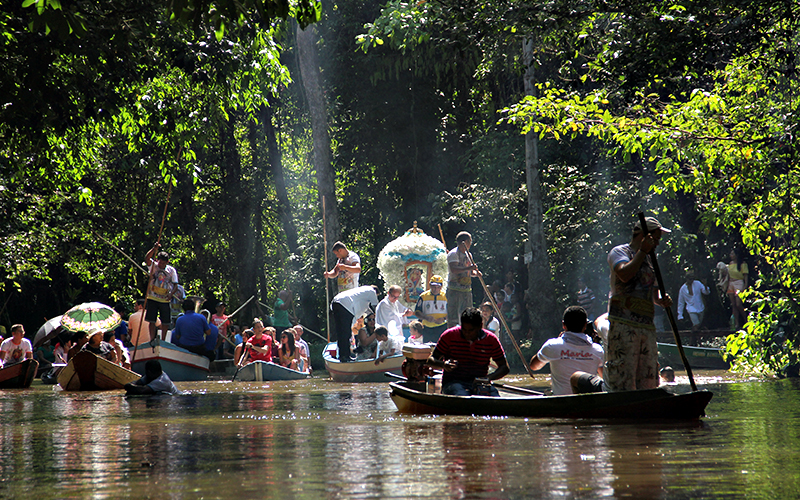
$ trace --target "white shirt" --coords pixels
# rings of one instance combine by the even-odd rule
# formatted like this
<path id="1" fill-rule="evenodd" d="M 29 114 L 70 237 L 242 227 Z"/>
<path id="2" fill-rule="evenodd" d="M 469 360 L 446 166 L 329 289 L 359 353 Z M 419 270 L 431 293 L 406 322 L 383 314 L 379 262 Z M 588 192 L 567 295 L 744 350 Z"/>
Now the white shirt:
<path id="1" fill-rule="evenodd" d="M 402 347 L 403 343 L 402 338 L 395 337 L 389 336 L 386 341 L 382 341 L 378 343 L 378 357 L 389 352 L 394 349 L 393 355 L 397 355 L 402 354 Z"/>
<path id="2" fill-rule="evenodd" d="M 351 326 L 355 324 L 356 320 L 364 314 L 368 309 L 370 305 L 374 307 L 378 304 L 377 294 L 371 286 L 363 286 L 344 291 L 339 293 L 334 297 L 332 302 L 337 303 L 341 305 L 354 316 Z"/>
<path id="3" fill-rule="evenodd" d="M 32 347 L 30 341 L 26 338 L 23 337 L 19 345 L 13 343 L 13 337 L 9 337 L 0 344 L 0 351 L 2 351 L 3 359 L 0 359 L 0 365 L 7 363 L 15 363 L 20 362 L 26 359 L 26 353 L 32 353 Z"/>
<path id="4" fill-rule="evenodd" d="M 570 377 L 577 371 L 583 371 L 596 376 L 598 368 L 602 367 L 604 359 L 604 352 L 601 346 L 592 342 L 590 337 L 584 333 L 564 332 L 561 336 L 547 341 L 536 355 L 541 361 L 550 362 L 551 366 L 551 382 L 554 395 L 563 395 L 572 394 L 572 389 L 570 383 Z"/>
<path id="5" fill-rule="evenodd" d="M 499 322 L 497 318 L 496 317 L 492 317 L 492 318 L 484 328 L 492 332 L 493 333 L 497 334 L 499 327 Z"/>
<path id="6" fill-rule="evenodd" d="M 388 296 L 381 300 L 376 309 L 376 326 L 380 325 L 386 327 L 389 332 L 389 336 L 395 336 L 404 337 L 402 328 L 404 315 L 409 309 L 398 300 L 393 303 L 389 301 Z"/>
<path id="7" fill-rule="evenodd" d="M 704 311 L 704 303 L 701 295 L 709 295 L 710 291 L 708 287 L 704 286 L 701 282 L 694 280 L 692 284 L 693 295 L 690 295 L 688 286 L 684 283 L 679 292 L 678 307 L 678 320 L 683 319 L 684 305 L 687 313 L 700 313 Z"/>

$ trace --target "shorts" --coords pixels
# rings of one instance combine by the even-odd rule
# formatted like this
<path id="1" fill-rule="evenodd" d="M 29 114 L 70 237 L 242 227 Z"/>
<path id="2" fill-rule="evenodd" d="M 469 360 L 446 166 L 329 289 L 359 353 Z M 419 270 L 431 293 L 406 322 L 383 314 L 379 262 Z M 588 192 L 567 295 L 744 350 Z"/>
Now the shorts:
<path id="1" fill-rule="evenodd" d="M 442 385 L 442 394 L 451 395 L 464 396 L 483 395 L 495 397 L 499 397 L 499 392 L 494 385 L 481 386 L 481 389 L 488 392 L 485 394 L 478 394 L 476 390 L 476 386 L 473 382 L 459 381 L 451 381 Z"/>
<path id="2" fill-rule="evenodd" d="M 459 325 L 461 313 L 469 307 L 473 307 L 473 300 L 472 291 L 459 291 L 448 289 L 446 293 L 447 303 L 447 328 Z"/>
<path id="3" fill-rule="evenodd" d="M 730 280 L 728 285 L 727 294 L 730 295 L 737 295 L 744 290 L 744 280 Z"/>
<path id="4" fill-rule="evenodd" d="M 583 373 L 577 380 L 577 385 L 573 389 L 576 394 L 596 393 L 601 392 L 605 392 L 605 387 L 603 379 L 601 377 L 587 373 Z"/>
<path id="5" fill-rule="evenodd" d="M 693 313 L 689 312 L 688 314 L 690 319 L 693 326 L 699 326 L 702 324 L 704 316 L 704 312 Z"/>
<path id="6" fill-rule="evenodd" d="M 644 326 L 638 327 L 616 321 L 612 319 L 610 323 L 606 348 L 605 349 L 604 380 L 608 391 L 619 391 L 649 389 L 657 388 L 659 384 L 658 361 L 658 354 L 655 329 Z"/>
<path id="7" fill-rule="evenodd" d="M 166 302 L 160 302 L 153 300 L 147 300 L 145 317 L 145 321 L 156 322 L 159 315 L 163 325 L 167 325 L 171 323 L 171 313 L 170 304 Z"/>

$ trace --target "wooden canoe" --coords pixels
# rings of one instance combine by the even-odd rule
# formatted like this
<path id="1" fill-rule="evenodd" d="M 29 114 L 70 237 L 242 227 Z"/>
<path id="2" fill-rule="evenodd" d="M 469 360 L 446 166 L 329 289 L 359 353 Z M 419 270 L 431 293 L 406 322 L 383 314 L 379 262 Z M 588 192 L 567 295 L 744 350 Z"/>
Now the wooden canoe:
<path id="1" fill-rule="evenodd" d="M 144 376 L 146 362 L 152 359 L 159 360 L 163 370 L 173 382 L 184 381 L 203 381 L 208 378 L 210 362 L 208 358 L 191 352 L 170 342 L 164 341 L 157 337 L 154 341 L 140 344 L 130 354 L 135 357 L 132 362 L 132 370 Z"/>
<path id="2" fill-rule="evenodd" d="M 683 350 L 692 369 L 730 369 L 730 362 L 725 360 L 722 354 L 723 348 L 715 348 L 688 346 L 684 345 Z M 676 344 L 664 343 L 657 343 L 660 366 L 683 367 L 683 363 Z"/>
<path id="3" fill-rule="evenodd" d="M 308 379 L 310 374 L 284 367 L 276 363 L 261 361 L 254 361 L 243 366 L 234 374 L 234 380 L 243 381 L 273 381 Z"/>
<path id="4" fill-rule="evenodd" d="M 457 396 L 437 394 L 424 392 L 424 384 L 415 384 L 407 382 L 390 383 L 392 400 L 401 413 L 444 415 L 470 415 L 568 419 L 697 419 L 705 414 L 705 409 L 713 394 L 705 390 L 679 394 L 673 394 L 661 388 L 646 390 L 609 393 L 580 394 L 560 396 L 531 396 L 517 393 L 498 388 L 501 397 L 481 396 Z"/>
<path id="5" fill-rule="evenodd" d="M 333 342 L 328 344 L 323 352 L 323 356 L 326 368 L 334 381 L 350 383 L 377 382 L 386 382 L 386 372 L 398 375 L 402 375 L 402 364 L 405 358 L 402 354 L 388 357 L 380 365 L 375 365 L 374 360 L 362 360 L 343 363 L 338 360 L 337 354 L 338 350 L 337 343 Z"/>
<path id="6" fill-rule="evenodd" d="M 30 387 L 37 372 L 39 364 L 35 359 L 26 359 L 21 362 L 13 364 L 7 365 L 0 370 L 0 389 L 5 389 L 28 388 Z"/>
<path id="7" fill-rule="evenodd" d="M 123 389 L 125 384 L 133 382 L 141 378 L 141 375 L 129 370 L 87 351 L 80 351 L 73 357 L 59 375 L 57 379 L 60 386 L 67 391 L 86 391 Z"/>

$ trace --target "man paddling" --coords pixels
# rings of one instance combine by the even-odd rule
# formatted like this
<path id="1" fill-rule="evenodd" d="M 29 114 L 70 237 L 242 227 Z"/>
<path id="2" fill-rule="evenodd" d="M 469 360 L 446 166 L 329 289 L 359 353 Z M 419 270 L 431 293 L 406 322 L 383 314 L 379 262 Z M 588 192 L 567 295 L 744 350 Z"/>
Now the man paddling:
<path id="1" fill-rule="evenodd" d="M 497 380 L 509 373 L 509 367 L 502 347 L 497 337 L 492 333 L 482 328 L 482 318 L 479 311 L 473 307 L 469 307 L 461 313 L 461 324 L 445 331 L 442 335 L 427 362 L 429 366 L 443 368 L 442 393 L 453 395 L 486 395 L 499 396 L 497 389 L 488 383 L 493 380 Z M 497 369 L 490 374 L 487 373 L 491 359 L 497 364 Z"/>
<path id="2" fill-rule="evenodd" d="M 604 369 L 604 381 L 609 391 L 619 391 L 656 388 L 659 384 L 658 357 L 654 319 L 655 312 L 654 304 L 668 308 L 672 302 L 669 296 L 660 298 L 653 265 L 648 254 L 657 246 L 662 235 L 671 231 L 663 227 L 655 217 L 646 217 L 647 235 L 643 231 L 639 220 L 634 225 L 630 242 L 613 248 L 608 255 L 611 295 L 609 305 L 609 326 Z"/>
<path id="3" fill-rule="evenodd" d="M 178 276 L 175 268 L 169 265 L 169 254 L 164 251 L 157 251 L 162 247 L 157 242 L 152 249 L 145 255 L 145 262 L 149 267 L 149 280 L 147 294 L 145 319 L 148 323 L 151 341 L 156 337 L 156 322 L 160 316 L 161 322 L 161 340 L 166 340 L 167 331 L 172 322 L 171 316 L 170 303 L 177 290 Z"/>
<path id="4" fill-rule="evenodd" d="M 350 339 L 352 335 L 352 327 L 355 323 L 357 318 L 361 317 L 367 310 L 374 310 L 378 304 L 376 289 L 372 286 L 363 286 L 341 292 L 334 297 L 331 304 L 331 309 L 334 323 L 333 327 L 338 345 L 338 356 L 340 362 L 351 362 Z"/>

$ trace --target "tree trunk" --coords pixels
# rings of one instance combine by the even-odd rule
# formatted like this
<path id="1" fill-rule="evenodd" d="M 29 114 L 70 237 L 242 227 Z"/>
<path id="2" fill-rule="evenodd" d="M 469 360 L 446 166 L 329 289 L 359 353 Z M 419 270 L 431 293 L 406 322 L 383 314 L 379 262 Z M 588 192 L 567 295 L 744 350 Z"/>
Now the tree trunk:
<path id="1" fill-rule="evenodd" d="M 225 191 L 233 194 L 224 206 L 230 206 L 230 216 L 232 243 L 231 247 L 235 258 L 237 273 L 239 297 L 240 302 L 246 301 L 250 296 L 256 294 L 256 263 L 253 253 L 254 248 L 252 223 L 253 215 L 253 200 L 258 194 L 254 189 L 243 189 L 241 161 L 238 151 L 236 139 L 234 135 L 234 124 L 231 120 L 220 131 L 222 138 L 222 163 L 224 170 L 223 182 Z M 238 318 L 246 318 L 248 315 L 243 314 Z M 240 196 L 248 192 L 250 196 Z"/>
<path id="2" fill-rule="evenodd" d="M 262 109 L 260 120 L 264 128 L 269 154 L 269 161 L 276 192 L 278 213 L 289 251 L 296 256 L 300 256 L 297 229 L 293 219 L 282 163 L 282 156 L 273 119 L 274 114 L 272 108 L 268 106 Z M 318 332 L 320 325 L 315 300 L 311 283 L 302 279 L 300 283 L 284 283 L 284 288 L 295 289 L 296 295 L 300 302 L 299 320 L 304 326 Z M 294 265 L 291 275 L 297 276 L 299 259 L 286 259 L 287 265 Z"/>
<path id="3" fill-rule="evenodd" d="M 538 152 L 538 139 L 535 132 L 529 131 L 525 137 L 526 151 L 526 171 L 528 195 L 528 238 L 529 249 L 526 258 L 528 265 L 528 285 L 526 305 L 528 310 L 534 342 L 537 346 L 558 332 L 559 318 L 555 296 L 555 288 L 551 275 L 543 222 L 543 211 Z M 523 52 L 526 69 L 524 76 L 524 87 L 527 95 L 535 95 L 533 49 L 533 40 L 527 38 L 523 43 Z"/>
<path id="4" fill-rule="evenodd" d="M 298 51 L 298 62 L 302 81 L 311 120 L 313 144 L 313 161 L 316 172 L 318 192 L 321 202 L 324 200 L 325 211 L 324 215 L 326 232 L 327 248 L 323 249 L 325 256 L 331 256 L 330 249 L 334 243 L 341 238 L 341 228 L 338 215 L 335 192 L 335 173 L 333 168 L 327 119 L 327 110 L 322 87 L 321 77 L 315 43 L 316 38 L 313 25 L 303 30 L 298 25 L 296 29 L 296 36 Z M 332 286 L 331 280 L 325 280 L 327 286 Z"/>

